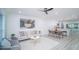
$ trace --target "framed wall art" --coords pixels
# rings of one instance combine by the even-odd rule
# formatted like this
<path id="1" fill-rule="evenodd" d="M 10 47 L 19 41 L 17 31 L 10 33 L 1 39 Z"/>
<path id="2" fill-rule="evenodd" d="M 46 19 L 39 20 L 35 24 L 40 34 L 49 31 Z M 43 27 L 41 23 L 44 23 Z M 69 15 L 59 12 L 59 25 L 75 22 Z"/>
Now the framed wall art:
<path id="1" fill-rule="evenodd" d="M 25 28 L 29 29 L 30 28 L 34 28 L 35 26 L 35 20 L 29 19 L 22 19 L 21 17 L 20 22 L 20 28 Z"/>

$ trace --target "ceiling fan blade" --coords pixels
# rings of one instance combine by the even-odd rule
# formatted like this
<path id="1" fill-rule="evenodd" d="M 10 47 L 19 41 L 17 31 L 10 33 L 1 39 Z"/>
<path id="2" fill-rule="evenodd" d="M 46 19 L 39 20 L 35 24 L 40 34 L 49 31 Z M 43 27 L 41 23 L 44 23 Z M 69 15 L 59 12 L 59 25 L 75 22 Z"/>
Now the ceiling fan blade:
<path id="1" fill-rule="evenodd" d="M 55 8 L 51 8 L 46 11 L 54 10 L 53 9 Z"/>
<path id="2" fill-rule="evenodd" d="M 48 11 L 50 11 L 54 9 L 55 8 L 43 8 L 45 9 L 39 11 L 46 13 L 44 14 L 48 14 Z"/>
<path id="3" fill-rule="evenodd" d="M 46 12 L 45 10 L 45 14 L 48 14 L 47 10 Z"/>

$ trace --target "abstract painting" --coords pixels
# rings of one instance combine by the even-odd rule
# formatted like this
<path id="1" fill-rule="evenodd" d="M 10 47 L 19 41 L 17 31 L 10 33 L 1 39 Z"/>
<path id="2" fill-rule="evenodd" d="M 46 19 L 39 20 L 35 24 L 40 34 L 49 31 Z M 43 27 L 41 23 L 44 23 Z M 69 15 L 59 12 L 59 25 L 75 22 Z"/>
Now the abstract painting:
<path id="1" fill-rule="evenodd" d="M 34 28 L 35 26 L 35 20 L 29 19 L 22 19 L 21 17 L 20 22 L 20 28 L 28 28 L 29 29 L 30 28 Z"/>

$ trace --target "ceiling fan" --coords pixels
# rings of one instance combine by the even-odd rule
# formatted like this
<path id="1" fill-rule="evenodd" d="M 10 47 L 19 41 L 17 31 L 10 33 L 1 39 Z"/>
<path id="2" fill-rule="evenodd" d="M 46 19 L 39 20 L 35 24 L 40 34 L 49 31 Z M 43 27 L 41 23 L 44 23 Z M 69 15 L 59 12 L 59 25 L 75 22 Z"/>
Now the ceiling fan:
<path id="1" fill-rule="evenodd" d="M 45 12 L 45 14 L 48 14 L 48 11 L 50 11 L 54 9 L 55 8 L 44 8 L 44 9 L 40 11 Z"/>

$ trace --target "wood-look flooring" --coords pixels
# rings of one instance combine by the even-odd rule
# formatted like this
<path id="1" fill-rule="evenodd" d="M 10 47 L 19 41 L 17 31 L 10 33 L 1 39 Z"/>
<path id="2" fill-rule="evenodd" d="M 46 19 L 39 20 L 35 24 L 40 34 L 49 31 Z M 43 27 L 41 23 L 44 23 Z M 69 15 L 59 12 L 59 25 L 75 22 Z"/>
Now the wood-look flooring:
<path id="1" fill-rule="evenodd" d="M 50 39 L 55 38 L 52 40 L 55 40 L 59 42 L 61 44 L 59 44 L 55 47 L 50 50 L 79 50 L 79 38 L 78 37 L 68 36 L 70 37 L 58 38 L 49 36 L 48 38 L 52 38 Z"/>
<path id="2" fill-rule="evenodd" d="M 54 47 L 53 47 L 49 50 L 79 50 L 79 38 L 78 37 L 70 36 L 64 37 L 62 38 L 56 37 L 45 35 L 46 36 L 41 36 L 52 40 L 59 42 L 59 44 Z M 52 46 L 53 46 L 53 45 L 52 44 Z"/>

